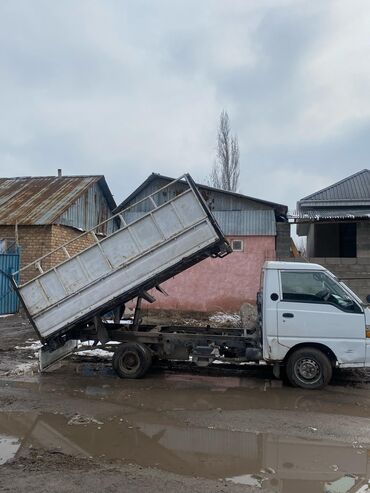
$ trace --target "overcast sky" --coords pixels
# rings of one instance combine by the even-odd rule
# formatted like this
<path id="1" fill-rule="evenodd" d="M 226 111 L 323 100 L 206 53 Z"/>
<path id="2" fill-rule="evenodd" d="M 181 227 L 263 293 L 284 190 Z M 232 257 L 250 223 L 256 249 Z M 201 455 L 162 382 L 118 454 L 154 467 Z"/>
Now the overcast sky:
<path id="1" fill-rule="evenodd" d="M 200 183 L 205 181 L 213 164 L 219 114 L 223 108 L 229 112 L 232 129 L 238 136 L 241 154 L 240 193 L 284 203 L 293 209 L 298 199 L 352 173 L 367 167 L 370 148 L 370 1 L 280 0 L 131 0 L 0 0 L 0 158 L 1 176 L 52 175 L 61 167 L 64 174 L 104 174 L 118 203 L 153 171 L 175 177 L 189 171 Z"/>

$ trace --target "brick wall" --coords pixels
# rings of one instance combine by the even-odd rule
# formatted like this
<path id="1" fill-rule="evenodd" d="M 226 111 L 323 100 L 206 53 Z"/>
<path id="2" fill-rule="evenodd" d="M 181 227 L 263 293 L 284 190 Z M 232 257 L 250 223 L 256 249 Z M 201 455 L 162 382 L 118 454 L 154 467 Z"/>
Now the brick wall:
<path id="1" fill-rule="evenodd" d="M 89 234 L 81 236 L 82 232 L 71 227 L 59 225 L 51 225 L 51 250 L 55 249 L 71 240 L 75 240 L 66 247 L 70 256 L 72 256 L 82 251 L 90 246 L 94 243 L 93 237 Z M 63 250 L 59 250 L 49 257 L 47 268 L 49 268 L 63 261 L 67 258 Z"/>
<path id="2" fill-rule="evenodd" d="M 50 225 L 44 226 L 33 225 L 29 226 L 18 226 L 18 236 L 21 249 L 21 268 L 41 257 L 70 240 L 78 238 L 82 232 L 71 227 L 58 225 Z M 94 241 L 91 235 L 85 235 L 72 243 L 68 248 L 68 250 L 71 256 L 81 251 L 91 245 Z M 42 268 L 46 270 L 66 259 L 65 253 L 61 250 L 41 261 Z M 21 283 L 25 283 L 38 275 L 39 271 L 34 265 L 30 268 L 25 270 L 21 273 Z M 0 238 L 15 238 L 15 230 L 14 226 L 0 226 Z"/>
<path id="3" fill-rule="evenodd" d="M 21 268 L 44 255 L 51 249 L 51 226 L 18 226 L 18 236 L 21 249 Z M 15 238 L 15 230 L 14 226 L 0 226 L 0 238 Z M 24 283 L 38 275 L 39 271 L 33 267 L 32 269 L 28 269 L 21 273 L 21 282 Z"/>

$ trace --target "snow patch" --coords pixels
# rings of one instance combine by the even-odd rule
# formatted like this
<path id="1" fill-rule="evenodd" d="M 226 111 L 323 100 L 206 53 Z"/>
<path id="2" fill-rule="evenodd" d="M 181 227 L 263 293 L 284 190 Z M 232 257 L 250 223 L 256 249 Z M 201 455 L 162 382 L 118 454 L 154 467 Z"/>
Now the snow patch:
<path id="1" fill-rule="evenodd" d="M 221 324 L 228 324 L 232 326 L 240 326 L 241 318 L 240 320 L 240 315 L 237 313 L 215 312 L 217 313 L 214 314 L 209 317 L 209 321 L 212 323 Z"/>
<path id="2" fill-rule="evenodd" d="M 30 350 L 34 351 L 38 350 L 42 347 L 42 343 L 39 341 L 29 341 L 29 340 L 25 342 L 30 344 L 26 346 L 15 346 L 15 349 L 20 350 Z"/>
<path id="3" fill-rule="evenodd" d="M 113 355 L 113 352 L 97 348 L 95 349 L 78 351 L 74 353 L 75 355 L 84 356 L 96 357 L 102 359 L 111 359 Z"/>
<path id="4" fill-rule="evenodd" d="M 103 423 L 92 417 L 79 415 L 80 414 L 77 414 L 71 418 L 68 422 L 67 424 L 70 425 L 80 425 L 95 424 L 102 425 Z"/>
<path id="5" fill-rule="evenodd" d="M 259 488 L 263 487 L 262 486 L 263 478 L 250 474 L 244 474 L 246 475 L 237 476 L 229 478 L 226 478 L 226 480 L 236 484 L 240 484 L 244 485 L 253 486 Z"/>
<path id="6" fill-rule="evenodd" d="M 108 360 L 112 358 L 113 352 L 106 349 L 103 349 L 100 343 L 96 346 L 94 345 L 94 341 L 84 341 L 79 343 L 79 347 L 81 350 L 74 353 L 76 355 L 80 356 L 84 356 L 95 357 L 101 359 L 106 359 Z M 113 341 L 108 344 L 120 344 L 116 341 Z M 86 348 L 92 348 L 90 349 L 84 349 Z"/>
<path id="7" fill-rule="evenodd" d="M 29 374 L 33 374 L 34 371 L 37 371 L 38 367 L 37 363 L 33 362 L 31 363 L 23 363 L 18 365 L 13 369 L 5 374 L 8 376 L 15 376 Z"/>

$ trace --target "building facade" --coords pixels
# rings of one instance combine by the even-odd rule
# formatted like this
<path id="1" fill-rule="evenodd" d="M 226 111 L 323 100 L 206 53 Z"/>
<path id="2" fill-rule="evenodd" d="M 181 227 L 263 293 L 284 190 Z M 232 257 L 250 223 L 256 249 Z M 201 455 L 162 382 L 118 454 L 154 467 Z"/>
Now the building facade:
<path id="1" fill-rule="evenodd" d="M 260 273 L 264 261 L 290 257 L 290 241 L 289 224 L 286 219 L 287 206 L 247 196 L 237 193 L 225 191 L 198 184 L 198 189 L 214 215 L 221 229 L 230 242 L 234 252 L 223 259 L 207 259 L 164 283 L 163 287 L 168 294 L 167 298 L 157 292 L 153 293 L 158 300 L 151 307 L 160 309 L 192 311 L 213 311 L 217 310 L 230 311 L 238 310 L 244 302 L 255 303 L 260 284 Z M 178 195 L 187 186 L 179 180 L 170 189 L 163 192 L 160 190 L 174 179 L 156 174 L 152 174 L 126 199 L 115 209 L 129 222 L 150 210 L 150 200 L 142 200 L 152 193 L 157 204 L 168 199 L 162 193 Z"/>
<path id="2" fill-rule="evenodd" d="M 15 244 L 19 246 L 20 252 L 21 268 L 32 262 L 65 243 L 80 236 L 82 232 L 89 230 L 112 216 L 112 211 L 116 206 L 114 199 L 103 176 L 62 176 L 52 177 L 41 177 L 0 178 L 0 254 L 5 252 Z M 75 241 L 68 252 L 72 255 L 89 246 L 93 240 L 92 236 L 86 235 Z M 51 267 L 55 263 L 62 260 L 63 252 L 59 251 L 54 257 L 50 257 L 40 266 L 45 270 Z M 34 267 L 21 273 L 21 283 L 26 282 L 38 275 L 39 271 Z M 96 229 L 96 234 L 104 235 L 114 226 L 112 221 Z"/>
<path id="3" fill-rule="evenodd" d="M 348 284 L 365 301 L 366 296 L 370 293 L 370 170 L 365 169 L 321 190 L 316 192 L 298 201 L 297 232 L 298 236 L 307 236 L 307 257 L 311 262 L 315 262 L 325 266 Z"/>

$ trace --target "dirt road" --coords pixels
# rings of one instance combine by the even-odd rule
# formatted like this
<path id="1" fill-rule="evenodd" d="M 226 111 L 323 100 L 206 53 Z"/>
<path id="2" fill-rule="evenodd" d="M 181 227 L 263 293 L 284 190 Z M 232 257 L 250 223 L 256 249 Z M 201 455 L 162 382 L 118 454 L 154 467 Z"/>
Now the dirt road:
<path id="1" fill-rule="evenodd" d="M 333 384 L 323 391 L 308 392 L 288 387 L 273 378 L 269 369 L 251 367 L 194 369 L 185 364 L 154 368 L 144 380 L 124 381 L 117 378 L 106 361 L 78 355 L 50 374 L 37 374 L 35 354 L 38 345 L 33 332 L 20 316 L 0 319 L 0 491 L 19 492 L 37 490 L 41 492 L 119 491 L 132 492 L 234 492 L 349 493 L 370 491 L 370 376 L 363 372 L 337 372 Z"/>

